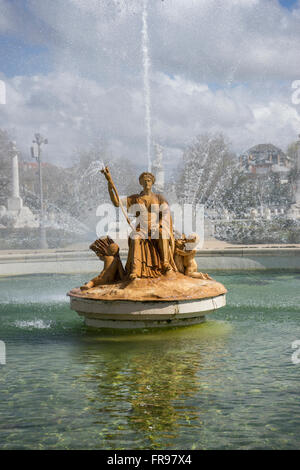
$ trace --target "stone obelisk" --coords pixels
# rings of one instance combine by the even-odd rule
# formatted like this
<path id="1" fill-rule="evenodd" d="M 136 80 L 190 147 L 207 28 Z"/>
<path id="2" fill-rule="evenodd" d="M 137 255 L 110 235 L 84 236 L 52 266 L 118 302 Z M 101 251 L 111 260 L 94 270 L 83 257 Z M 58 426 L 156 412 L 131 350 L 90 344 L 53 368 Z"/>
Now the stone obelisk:
<path id="1" fill-rule="evenodd" d="M 12 145 L 11 152 L 12 175 L 12 187 L 11 196 L 8 200 L 8 211 L 13 212 L 19 212 L 23 206 L 23 202 L 20 196 L 19 185 L 19 171 L 18 152 L 15 143 Z"/>

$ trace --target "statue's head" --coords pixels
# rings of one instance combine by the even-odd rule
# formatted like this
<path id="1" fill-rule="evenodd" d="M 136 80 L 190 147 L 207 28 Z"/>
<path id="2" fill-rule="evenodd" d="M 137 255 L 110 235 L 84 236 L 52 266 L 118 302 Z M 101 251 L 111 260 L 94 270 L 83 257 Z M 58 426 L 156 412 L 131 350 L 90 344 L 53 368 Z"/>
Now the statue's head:
<path id="1" fill-rule="evenodd" d="M 140 175 L 139 180 L 139 182 L 144 189 L 151 189 L 152 186 L 155 182 L 155 177 L 152 173 L 148 172 L 144 172 Z"/>
<path id="2" fill-rule="evenodd" d="M 192 250 L 196 249 L 200 241 L 200 236 L 196 233 L 192 233 L 187 237 L 186 238 L 186 249 L 191 250 Z"/>
<path id="3" fill-rule="evenodd" d="M 112 256 L 116 256 L 119 252 L 119 246 L 115 243 L 113 243 L 109 245 L 108 250 L 108 254 Z"/>
<path id="4" fill-rule="evenodd" d="M 181 249 L 181 250 L 185 249 L 189 251 L 189 250 L 193 250 L 196 249 L 199 243 L 200 239 L 199 235 L 195 233 L 191 233 L 188 237 L 184 233 L 180 236 L 179 232 L 176 231 L 175 236 L 175 247 Z"/>

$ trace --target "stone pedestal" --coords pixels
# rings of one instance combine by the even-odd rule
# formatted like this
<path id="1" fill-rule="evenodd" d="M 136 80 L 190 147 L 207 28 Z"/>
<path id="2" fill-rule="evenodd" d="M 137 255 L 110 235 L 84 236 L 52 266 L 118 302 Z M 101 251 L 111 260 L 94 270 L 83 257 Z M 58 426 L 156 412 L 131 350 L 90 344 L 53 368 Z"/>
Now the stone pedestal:
<path id="1" fill-rule="evenodd" d="M 6 217 L 9 221 L 10 227 L 15 228 L 23 228 L 25 227 L 36 228 L 40 225 L 38 221 L 29 208 L 23 205 L 23 201 L 20 196 L 19 185 L 19 172 L 18 153 L 14 144 L 11 149 L 12 177 L 12 184 L 11 197 L 8 198 L 7 203 L 7 211 L 0 211 L 0 218 Z"/>
<path id="2" fill-rule="evenodd" d="M 69 292 L 71 310 L 75 311 L 81 316 L 85 317 L 85 323 L 89 326 L 103 328 L 145 328 L 179 326 L 185 326 L 200 323 L 205 320 L 205 316 L 226 305 L 226 288 L 214 279 L 206 280 L 192 278 L 179 273 L 170 273 L 157 278 L 150 279 L 144 278 L 129 282 L 128 280 L 94 287 L 82 292 L 79 288 L 74 289 Z"/>
<path id="3" fill-rule="evenodd" d="M 23 203 L 22 198 L 18 197 L 12 197 L 7 200 L 8 211 L 11 212 L 18 212 L 22 209 L 23 205 Z"/>
<path id="4" fill-rule="evenodd" d="M 39 222 L 38 217 L 34 216 L 34 215 L 28 207 L 24 206 L 19 211 L 14 224 L 14 228 L 22 228 L 26 227 L 31 228 L 38 228 L 39 226 Z"/>
<path id="5" fill-rule="evenodd" d="M 191 301 L 155 302 L 120 301 L 116 302 L 90 300 L 81 298 L 71 297 L 70 308 L 85 318 L 85 324 L 90 327 L 119 329 L 156 328 L 186 326 L 202 323 L 206 320 L 206 315 L 216 312 L 216 310 L 226 305 L 226 299 L 225 294 L 219 296 L 210 298 Z"/>

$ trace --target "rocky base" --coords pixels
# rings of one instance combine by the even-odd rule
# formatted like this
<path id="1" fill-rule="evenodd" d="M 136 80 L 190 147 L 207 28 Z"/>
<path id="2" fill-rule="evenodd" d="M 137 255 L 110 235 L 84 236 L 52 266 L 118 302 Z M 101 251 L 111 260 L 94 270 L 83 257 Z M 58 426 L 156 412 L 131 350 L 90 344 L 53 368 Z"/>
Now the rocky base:
<path id="1" fill-rule="evenodd" d="M 179 273 L 172 272 L 155 279 L 136 279 L 133 281 L 121 281 L 117 283 L 94 287 L 86 291 L 82 291 L 78 288 L 71 290 L 68 295 L 72 298 L 76 298 L 107 301 L 118 301 L 122 300 L 135 301 L 167 301 L 165 302 L 205 299 L 219 296 L 227 292 L 226 288 L 220 283 L 214 280 L 202 280 L 189 277 Z"/>

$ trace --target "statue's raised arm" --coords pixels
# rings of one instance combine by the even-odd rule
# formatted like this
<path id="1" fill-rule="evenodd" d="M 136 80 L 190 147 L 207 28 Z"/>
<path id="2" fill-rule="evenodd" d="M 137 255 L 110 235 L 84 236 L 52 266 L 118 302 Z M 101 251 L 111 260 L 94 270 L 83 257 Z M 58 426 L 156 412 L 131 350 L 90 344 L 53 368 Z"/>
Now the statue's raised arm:
<path id="1" fill-rule="evenodd" d="M 105 168 L 101 170 L 101 173 L 103 173 L 108 183 L 108 189 L 111 201 L 115 207 L 119 207 L 120 205 L 120 199 L 117 191 L 112 179 L 112 177 L 108 167 L 106 166 Z"/>

